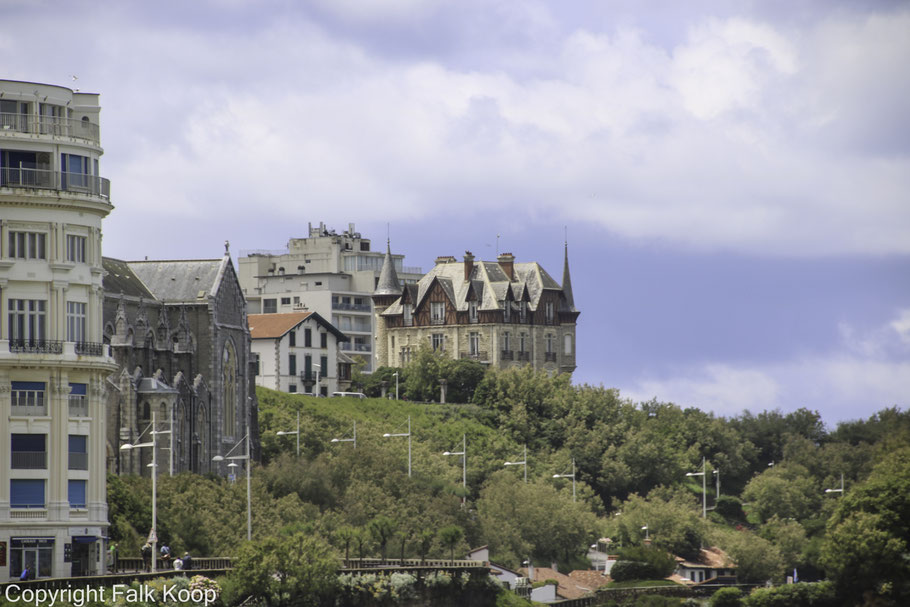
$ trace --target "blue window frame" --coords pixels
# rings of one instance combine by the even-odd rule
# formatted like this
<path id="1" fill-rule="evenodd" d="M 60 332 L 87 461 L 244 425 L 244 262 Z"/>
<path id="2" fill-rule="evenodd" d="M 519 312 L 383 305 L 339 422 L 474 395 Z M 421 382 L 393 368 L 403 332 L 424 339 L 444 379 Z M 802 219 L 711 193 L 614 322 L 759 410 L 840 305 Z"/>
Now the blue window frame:
<path id="1" fill-rule="evenodd" d="M 68 500 L 70 504 L 70 508 L 86 508 L 86 480 L 68 480 Z"/>

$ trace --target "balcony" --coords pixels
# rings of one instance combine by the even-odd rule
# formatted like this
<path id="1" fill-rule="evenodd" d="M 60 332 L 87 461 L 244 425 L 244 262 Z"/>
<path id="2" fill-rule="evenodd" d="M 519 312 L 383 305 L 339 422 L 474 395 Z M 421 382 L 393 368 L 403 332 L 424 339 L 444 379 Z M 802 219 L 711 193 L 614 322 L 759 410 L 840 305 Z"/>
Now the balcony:
<path id="1" fill-rule="evenodd" d="M 464 359 L 483 360 L 488 360 L 488 353 L 484 351 L 478 351 L 473 353 L 469 352 L 461 352 L 460 358 Z"/>
<path id="2" fill-rule="evenodd" d="M 19 339 L 9 340 L 9 349 L 11 353 L 44 354 L 62 354 L 63 350 L 63 341 Z"/>
<path id="3" fill-rule="evenodd" d="M 68 470 L 88 470 L 88 454 L 83 452 L 69 452 L 68 457 Z"/>
<path id="4" fill-rule="evenodd" d="M 342 351 L 367 352 L 371 352 L 371 344 L 361 343 L 342 342 L 338 345 Z"/>
<path id="5" fill-rule="evenodd" d="M 87 141 L 96 145 L 100 145 L 100 126 L 85 119 L 78 120 L 58 117 L 26 115 L 11 113 L 0 113 L 0 133 L 6 132 L 70 137 Z"/>
<path id="6" fill-rule="evenodd" d="M 556 358 L 557 356 L 555 352 L 546 352 L 545 355 L 545 362 L 556 362 Z"/>
<path id="7" fill-rule="evenodd" d="M 25 451 L 12 451 L 11 456 L 11 469 L 43 470 L 47 469 L 47 452 Z"/>
<path id="8" fill-rule="evenodd" d="M 11 416 L 47 416 L 47 406 L 43 403 L 39 405 L 12 405 L 10 411 Z"/>
<path id="9" fill-rule="evenodd" d="M 16 520 L 45 520 L 47 517 L 47 510 L 43 505 L 35 508 L 22 509 L 12 508 L 10 510 L 10 518 Z"/>
<path id="10" fill-rule="evenodd" d="M 68 404 L 69 402 L 69 417 L 88 417 L 88 403 L 83 395 L 69 395 Z"/>
<path id="11" fill-rule="evenodd" d="M 370 304 L 356 304 L 352 303 L 332 302 L 332 310 L 354 311 L 361 312 L 370 312 L 371 308 Z"/>
<path id="12" fill-rule="evenodd" d="M 521 351 L 517 352 L 518 361 L 530 361 L 530 352 L 526 351 Z"/>
<path id="13" fill-rule="evenodd" d="M 501 359 L 504 360 L 512 360 L 514 359 L 514 355 L 512 350 L 502 350 L 501 353 Z"/>
<path id="14" fill-rule="evenodd" d="M 79 173 L 67 173 L 43 169 L 8 167 L 0 167 L 0 187 L 53 190 L 98 196 L 110 200 L 110 181 L 105 178 Z"/>
<path id="15" fill-rule="evenodd" d="M 94 356 L 104 356 L 104 343 L 84 342 L 75 342 L 75 352 L 77 355 Z"/>

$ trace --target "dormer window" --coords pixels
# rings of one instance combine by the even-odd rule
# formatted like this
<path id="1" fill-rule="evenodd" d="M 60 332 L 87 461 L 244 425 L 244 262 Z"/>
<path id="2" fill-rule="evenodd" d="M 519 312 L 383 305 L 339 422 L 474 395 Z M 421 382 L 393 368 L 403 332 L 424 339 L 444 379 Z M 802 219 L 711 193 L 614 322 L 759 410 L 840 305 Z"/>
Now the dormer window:
<path id="1" fill-rule="evenodd" d="M 553 302 L 548 301 L 545 305 L 546 323 L 549 324 L 553 324 L 554 320 L 554 306 Z"/>
<path id="2" fill-rule="evenodd" d="M 412 306 L 409 304 L 403 304 L 403 321 L 405 326 L 413 326 Z"/>
<path id="3" fill-rule="evenodd" d="M 527 302 L 522 300 L 519 304 L 519 312 L 520 322 L 525 323 L 527 320 Z"/>
<path id="4" fill-rule="evenodd" d="M 503 322 L 507 323 L 511 322 L 511 309 L 512 303 L 509 301 L 505 301 L 503 307 Z"/>
<path id="5" fill-rule="evenodd" d="M 478 305 L 476 301 L 472 301 L 468 303 L 469 321 L 472 323 L 478 323 Z"/>

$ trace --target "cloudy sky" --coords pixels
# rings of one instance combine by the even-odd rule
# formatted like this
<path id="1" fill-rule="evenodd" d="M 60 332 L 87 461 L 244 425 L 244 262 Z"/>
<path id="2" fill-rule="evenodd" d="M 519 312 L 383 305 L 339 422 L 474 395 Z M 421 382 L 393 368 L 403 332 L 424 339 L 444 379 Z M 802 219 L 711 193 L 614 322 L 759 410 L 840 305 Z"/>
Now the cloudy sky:
<path id="1" fill-rule="evenodd" d="M 103 175 L 111 179 L 115 210 L 105 222 L 105 254 L 123 258 L 218 257 L 229 239 L 232 251 L 284 248 L 288 238 L 305 236 L 308 221 L 342 229 L 350 222 L 379 245 L 390 232 L 393 249 L 427 270 L 437 255 L 462 255 L 465 250 L 492 261 L 497 249 L 540 262 L 559 280 L 566 233 L 580 318 L 576 381 L 615 387 L 634 400 L 655 398 L 729 415 L 773 408 L 818 410 L 828 423 L 868 416 L 886 406 L 910 406 L 910 14 L 907 2 L 763 1 L 311 0 L 199 0 L 187 2 L 0 0 L 0 77 L 67 85 L 102 94 Z"/>

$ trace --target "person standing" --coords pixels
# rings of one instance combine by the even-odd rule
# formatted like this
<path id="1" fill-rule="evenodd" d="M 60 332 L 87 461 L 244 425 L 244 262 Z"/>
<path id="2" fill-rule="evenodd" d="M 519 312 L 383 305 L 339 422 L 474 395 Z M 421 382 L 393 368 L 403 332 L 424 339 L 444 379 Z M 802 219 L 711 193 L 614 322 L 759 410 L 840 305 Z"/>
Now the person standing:
<path id="1" fill-rule="evenodd" d="M 192 557 L 190 556 L 189 552 L 185 552 L 182 559 L 183 563 L 183 570 L 188 570 L 192 569 L 193 563 Z"/>
<path id="2" fill-rule="evenodd" d="M 150 572 L 151 570 L 152 548 L 149 543 L 145 543 L 145 544 L 142 548 L 142 555 L 145 571 Z"/>

